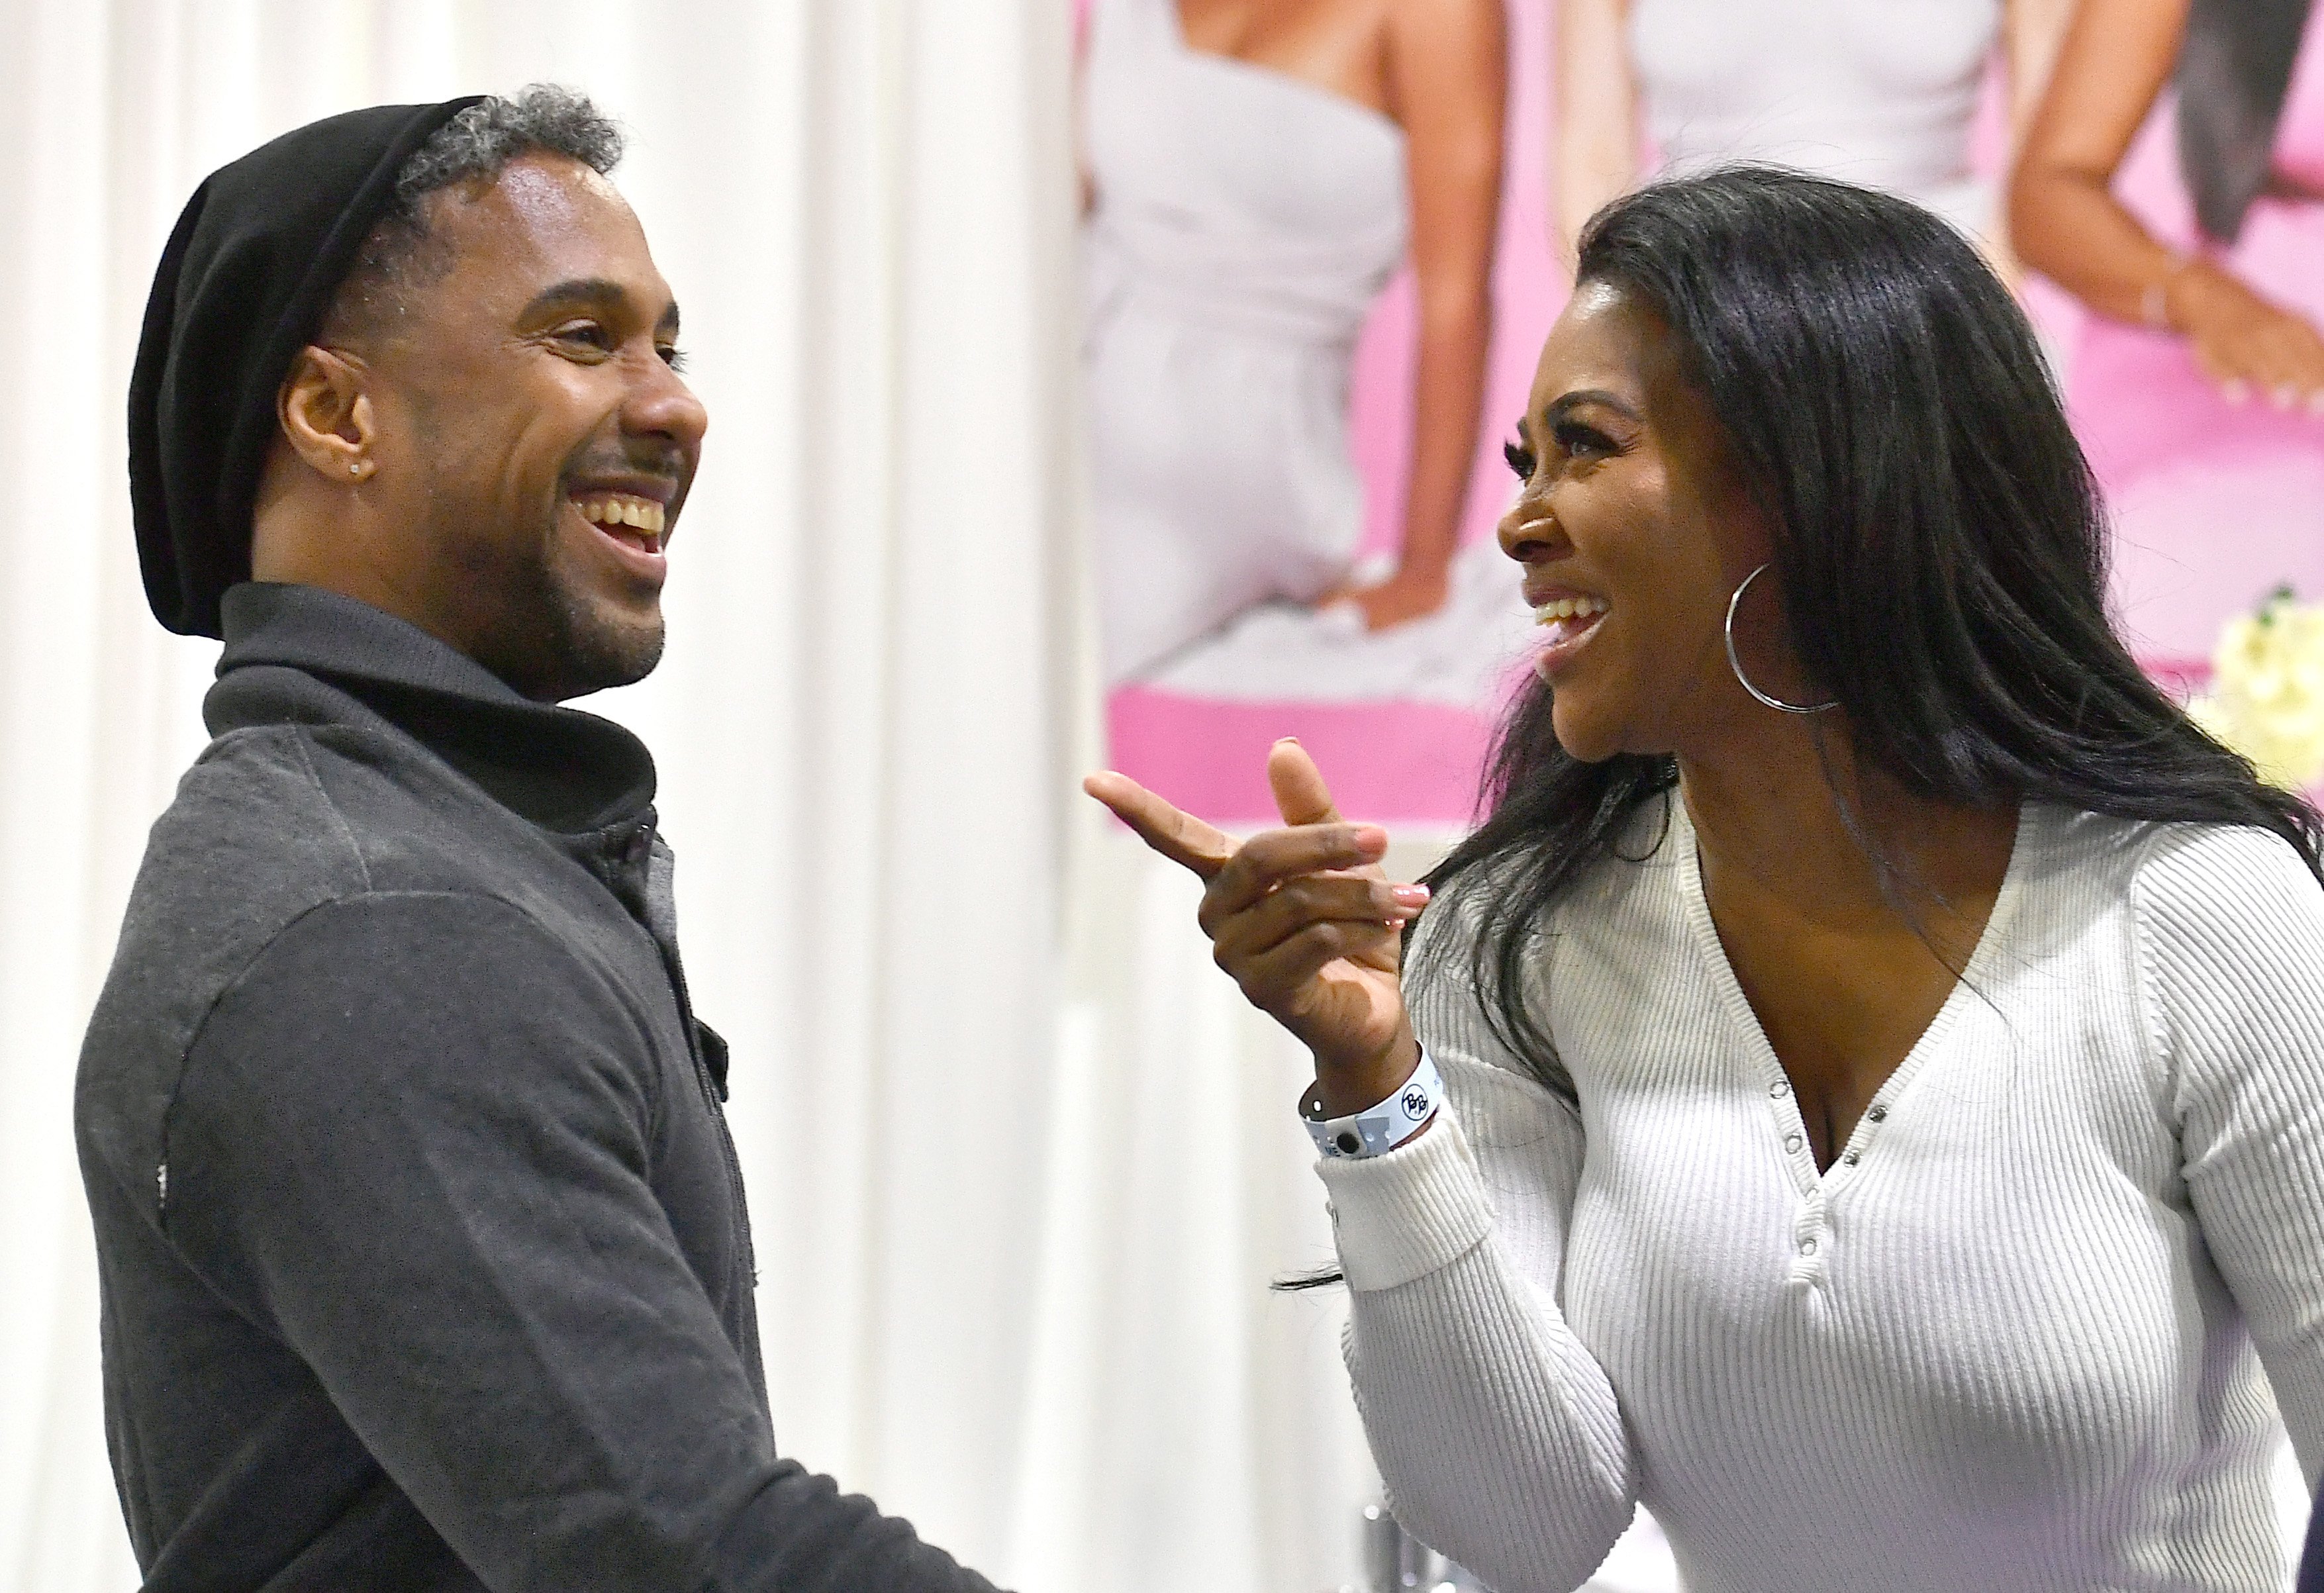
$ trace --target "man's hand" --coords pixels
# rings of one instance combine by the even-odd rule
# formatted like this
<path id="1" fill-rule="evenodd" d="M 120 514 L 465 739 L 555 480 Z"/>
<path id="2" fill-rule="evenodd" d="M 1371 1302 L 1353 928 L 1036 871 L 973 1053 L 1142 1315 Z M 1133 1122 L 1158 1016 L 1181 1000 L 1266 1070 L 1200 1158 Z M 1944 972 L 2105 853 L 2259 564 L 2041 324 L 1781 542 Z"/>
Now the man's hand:
<path id="1" fill-rule="evenodd" d="M 1198 921 L 1213 944 L 1215 959 L 1255 1005 L 1285 1025 L 1315 1056 L 1318 1093 L 1325 1116 L 1344 1116 L 1385 1100 L 1408 1078 L 1419 1056 L 1399 989 L 1400 934 L 1429 898 L 1425 887 L 1390 883 L 1379 865 L 1388 839 L 1379 826 L 1349 824 L 1339 815 L 1313 759 L 1287 740 L 1271 749 L 1267 773 L 1286 828 L 1264 832 L 1241 844 L 1117 772 L 1093 774 L 1084 786 L 1159 853 L 1185 867 L 1207 882 Z"/>

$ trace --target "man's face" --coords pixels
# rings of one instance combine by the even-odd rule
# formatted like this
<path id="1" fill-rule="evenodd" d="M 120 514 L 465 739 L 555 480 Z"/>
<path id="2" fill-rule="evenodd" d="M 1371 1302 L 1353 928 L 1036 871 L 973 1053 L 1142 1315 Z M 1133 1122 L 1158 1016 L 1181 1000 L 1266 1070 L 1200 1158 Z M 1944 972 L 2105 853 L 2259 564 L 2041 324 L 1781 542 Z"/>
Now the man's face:
<path id="1" fill-rule="evenodd" d="M 392 552 L 408 617 L 471 655 L 529 697 L 552 702 L 642 678 L 660 658 L 666 548 L 697 464 L 707 413 L 677 373 L 678 311 L 633 214 L 605 178 L 568 158 L 537 153 L 514 160 L 491 186 L 432 195 L 426 256 L 448 265 L 404 292 L 363 354 L 378 428 L 374 450 L 381 512 L 413 539 Z"/>

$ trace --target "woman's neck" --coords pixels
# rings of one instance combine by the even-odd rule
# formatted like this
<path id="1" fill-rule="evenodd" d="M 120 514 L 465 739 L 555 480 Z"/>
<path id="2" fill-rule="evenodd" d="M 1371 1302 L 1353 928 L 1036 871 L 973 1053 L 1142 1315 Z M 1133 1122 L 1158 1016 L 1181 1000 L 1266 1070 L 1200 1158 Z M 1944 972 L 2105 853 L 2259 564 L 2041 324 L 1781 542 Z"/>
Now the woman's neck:
<path id="1" fill-rule="evenodd" d="M 1812 922 L 1859 930 L 1886 923 L 1948 941 L 1947 921 L 1963 918 L 1970 946 L 2006 872 L 2015 833 L 2017 806 L 1969 806 L 1912 794 L 1886 775 L 1858 766 L 1846 736 L 1803 726 L 1796 736 L 1780 734 L 1727 759 L 1679 759 L 1681 792 L 1695 830 L 1703 882 L 1715 908 L 1721 896 L 1740 891 Z"/>

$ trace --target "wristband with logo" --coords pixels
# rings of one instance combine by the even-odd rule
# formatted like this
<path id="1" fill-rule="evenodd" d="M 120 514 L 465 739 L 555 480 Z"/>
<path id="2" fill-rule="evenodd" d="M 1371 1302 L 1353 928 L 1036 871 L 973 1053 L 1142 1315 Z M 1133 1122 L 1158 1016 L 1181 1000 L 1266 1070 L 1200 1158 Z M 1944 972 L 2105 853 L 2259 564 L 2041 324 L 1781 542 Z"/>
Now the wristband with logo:
<path id="1" fill-rule="evenodd" d="M 1433 1117 L 1445 1092 L 1441 1073 L 1424 1047 L 1415 1073 L 1388 1099 L 1354 1115 L 1326 1119 L 1301 1113 L 1319 1154 L 1325 1158 L 1358 1158 L 1380 1155 L 1411 1138 Z"/>

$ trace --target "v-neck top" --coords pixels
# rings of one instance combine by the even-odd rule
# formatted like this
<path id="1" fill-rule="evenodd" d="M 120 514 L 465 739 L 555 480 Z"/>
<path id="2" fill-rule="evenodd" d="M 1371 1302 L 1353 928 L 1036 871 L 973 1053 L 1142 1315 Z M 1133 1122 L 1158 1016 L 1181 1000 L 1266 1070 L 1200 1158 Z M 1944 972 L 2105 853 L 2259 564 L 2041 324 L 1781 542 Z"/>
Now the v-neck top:
<path id="1" fill-rule="evenodd" d="M 1971 956 L 1935 1014 L 1873 1096 L 1847 1141 L 1836 1149 L 1833 1166 L 1819 1173 L 1802 1114 L 1798 1111 L 1790 1082 L 1726 954 L 1702 879 L 1700 851 L 1689 824 L 1683 852 L 1673 857 L 1690 934 L 1702 953 L 1703 971 L 1734 1037 L 1777 1106 L 1779 1125 L 1787 1164 L 1796 1171 L 1803 1149 L 1807 1156 L 1805 1175 L 1811 1183 L 1832 1180 L 1861 1163 L 1862 1148 L 1857 1140 L 1886 1120 L 1891 1104 L 1930 1055 L 1941 1050 L 1962 1007 L 1976 1003 L 1991 975 L 1992 946 L 2006 943 L 2022 889 L 2021 859 L 2028 855 L 2025 837 L 2028 823 L 2040 823 L 2039 811 L 2029 807 L 2022 812 L 2008 865 Z"/>
<path id="2" fill-rule="evenodd" d="M 1352 1303 L 1348 1357 L 1372 1446 L 1401 1518 L 1502 1592 L 1572 1588 L 1589 1575 L 1642 1501 L 1656 1514 L 1695 1592 L 2281 1589 L 2286 1576 L 2267 1476 L 2282 1410 L 2311 1487 L 2324 1466 L 2324 892 L 2282 840 L 2250 828 L 2137 824 L 2037 806 L 2025 808 L 2004 884 L 1964 978 L 1821 1174 L 1786 1080 L 1735 980 L 1704 905 L 1692 828 L 1677 801 L 1655 804 L 1630 846 L 1582 879 L 1542 927 L 1527 992 L 1557 1046 L 1555 1067 L 1532 1072 L 1494 1037 L 1469 978 L 1462 892 L 1431 910 L 1406 986 L 1416 1027 L 1446 1075 L 1451 1101 L 1434 1130 L 1385 1157 L 1322 1163 Z"/>

